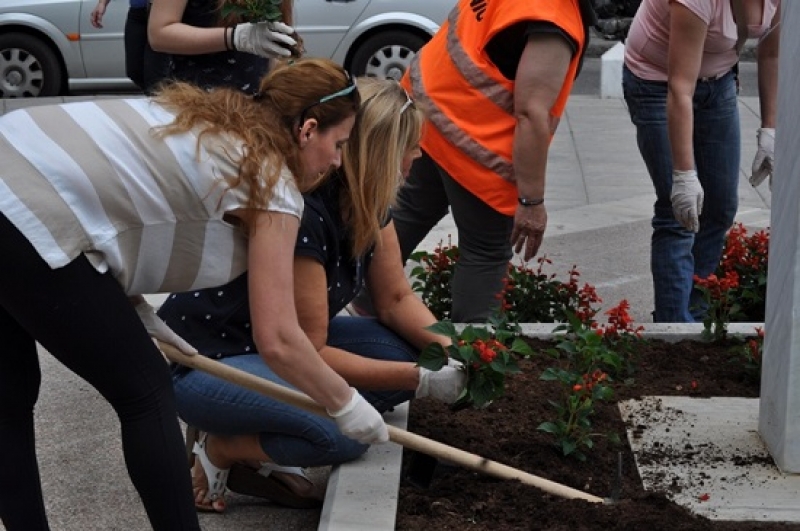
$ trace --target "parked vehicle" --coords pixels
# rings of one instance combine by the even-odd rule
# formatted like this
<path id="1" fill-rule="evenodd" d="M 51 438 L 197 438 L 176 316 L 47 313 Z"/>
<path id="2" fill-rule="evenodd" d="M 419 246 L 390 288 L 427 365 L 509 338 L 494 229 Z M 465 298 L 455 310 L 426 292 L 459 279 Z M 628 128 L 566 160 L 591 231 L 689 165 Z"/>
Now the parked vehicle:
<path id="1" fill-rule="evenodd" d="M 127 0 L 111 0 L 104 17 L 102 30 L 92 27 L 88 16 L 98 0 L 0 0 L 0 98 L 51 96 L 68 93 L 75 90 L 119 90 L 136 89 L 125 75 L 123 33 L 128 4 Z M 328 57 L 343 65 L 354 74 L 399 79 L 415 53 L 432 36 L 457 0 L 295 0 L 296 29 L 303 38 L 307 57 Z"/>

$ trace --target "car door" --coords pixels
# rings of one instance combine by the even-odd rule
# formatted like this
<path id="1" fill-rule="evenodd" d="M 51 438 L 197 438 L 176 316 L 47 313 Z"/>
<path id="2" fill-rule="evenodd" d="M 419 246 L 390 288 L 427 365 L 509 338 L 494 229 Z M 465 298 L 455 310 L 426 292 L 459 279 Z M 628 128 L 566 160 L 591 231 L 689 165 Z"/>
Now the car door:
<path id="1" fill-rule="evenodd" d="M 318 57 L 333 58 L 344 37 L 350 28 L 369 4 L 371 0 L 295 0 L 294 8 L 295 12 L 295 26 L 298 32 L 302 37 L 307 57 Z"/>
<path id="2" fill-rule="evenodd" d="M 112 0 L 108 5 L 102 23 L 104 28 L 94 28 L 90 22 L 90 14 L 97 4 L 97 0 L 75 0 L 81 2 L 80 17 L 80 46 L 86 78 L 91 79 L 125 79 L 124 27 L 129 3 L 125 0 Z"/>

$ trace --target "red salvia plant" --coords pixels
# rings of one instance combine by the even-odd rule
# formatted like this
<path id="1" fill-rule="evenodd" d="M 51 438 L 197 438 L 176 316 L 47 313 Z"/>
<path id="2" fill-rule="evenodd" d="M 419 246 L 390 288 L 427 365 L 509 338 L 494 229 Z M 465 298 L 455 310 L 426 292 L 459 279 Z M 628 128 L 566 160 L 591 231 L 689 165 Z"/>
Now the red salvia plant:
<path id="1" fill-rule="evenodd" d="M 731 316 L 738 314 L 740 307 L 734 292 L 739 286 L 739 280 L 738 273 L 733 270 L 725 271 L 724 277 L 718 277 L 715 273 L 705 279 L 695 276 L 694 280 L 696 288 L 702 293 L 702 297 L 707 306 L 707 312 L 703 321 L 705 335 L 716 340 L 724 339 L 727 335 L 727 325 L 731 320 Z"/>
<path id="2" fill-rule="evenodd" d="M 738 345 L 732 349 L 733 357 L 731 361 L 742 364 L 749 379 L 759 381 L 761 373 L 763 355 L 764 339 L 764 329 L 761 327 L 755 327 L 756 335 L 745 340 L 744 344 Z"/>
<path id="3" fill-rule="evenodd" d="M 526 266 L 509 263 L 508 274 L 504 279 L 501 291 L 497 294 L 498 308 L 508 322 L 544 322 L 567 322 L 567 314 L 572 314 L 589 323 L 598 311 L 593 305 L 602 302 L 594 287 L 588 284 L 580 285 L 579 281 L 580 273 L 575 265 L 568 273 L 568 279 L 565 283 L 556 278 L 556 273 L 545 273 L 545 267 L 553 262 L 545 256 L 537 258 L 538 265 L 535 269 Z M 411 269 L 412 288 L 440 321 L 450 319 L 452 302 L 450 287 L 459 256 L 458 247 L 449 243 L 444 246 L 441 242 L 432 252 L 418 251 L 410 255 L 410 260 L 417 263 Z"/>
<path id="4" fill-rule="evenodd" d="M 738 310 L 730 319 L 742 322 L 764 322 L 765 313 L 769 236 L 768 229 L 757 231 L 750 235 L 742 223 L 736 223 L 728 232 L 720 264 L 716 273 L 718 277 L 724 276 L 728 272 L 736 272 L 739 282 L 730 295 L 738 301 Z"/>

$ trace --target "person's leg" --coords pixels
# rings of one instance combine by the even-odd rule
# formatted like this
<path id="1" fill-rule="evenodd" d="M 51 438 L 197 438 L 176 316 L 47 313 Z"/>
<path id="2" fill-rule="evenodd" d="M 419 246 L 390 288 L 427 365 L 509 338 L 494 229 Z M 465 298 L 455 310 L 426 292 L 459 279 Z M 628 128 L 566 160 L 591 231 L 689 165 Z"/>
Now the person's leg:
<path id="1" fill-rule="evenodd" d="M 681 226 L 674 216 L 670 197 L 672 185 L 672 161 L 667 129 L 666 106 L 667 83 L 645 81 L 637 78 L 625 67 L 623 73 L 623 91 L 632 121 L 637 130 L 637 143 L 655 189 L 656 199 L 652 221 L 653 232 L 651 240 L 651 269 L 653 280 L 655 301 L 654 322 L 693 322 L 694 318 L 689 312 L 689 299 L 693 284 L 694 260 L 691 252 L 695 235 Z"/>
<path id="2" fill-rule="evenodd" d="M 38 395 L 41 378 L 35 342 L 3 307 L 3 281 L 0 285 L 0 337 L 4 338 L 0 352 L 0 520 L 8 531 L 45 531 L 49 529 L 47 522 L 35 449 L 34 408 Z"/>
<path id="3" fill-rule="evenodd" d="M 452 300 L 451 320 L 466 323 L 472 322 L 481 323 L 487 322 L 499 305 L 497 297 L 503 288 L 502 280 L 507 275 L 509 262 L 513 256 L 510 239 L 514 218 L 499 213 L 464 188 L 439 168 L 440 175 L 450 201 L 452 214 L 458 230 L 458 241 L 459 257 L 457 261 L 451 286 Z"/>
<path id="4" fill-rule="evenodd" d="M 396 201 L 392 211 L 392 215 L 401 249 L 401 256 L 404 263 L 419 244 L 444 216 L 448 213 L 449 199 L 442 183 L 438 166 L 423 150 L 421 157 L 414 161 L 408 178 L 399 189 Z"/>
<path id="5" fill-rule="evenodd" d="M 182 419 L 198 429 L 220 436 L 233 436 L 258 434 L 262 450 L 267 457 L 279 465 L 307 467 L 332 465 L 352 460 L 362 455 L 368 447 L 343 435 L 333 421 L 257 393 L 197 370 L 177 370 L 173 377 L 178 411 Z M 221 359 L 222 363 L 292 389 L 288 383 L 278 377 L 257 354 L 244 354 Z"/>
<path id="6" fill-rule="evenodd" d="M 0 303 L 21 327 L 62 363 L 93 386 L 108 400 L 120 418 L 124 456 L 130 477 L 142 500 L 153 528 L 160 531 L 200 529 L 191 496 L 191 480 L 185 465 L 184 444 L 177 418 L 167 365 L 145 330 L 133 307 L 117 281 L 109 274 L 99 274 L 83 255 L 64 267 L 53 270 L 39 256 L 32 246 L 4 217 L 0 216 L 0 240 L 6 259 L 0 262 Z M 29 393 L 25 404 L 20 412 L 31 404 Z M 28 365 L 26 377 L 30 380 L 32 367 Z M 28 500 L 34 510 L 35 500 Z"/>
<path id="7" fill-rule="evenodd" d="M 734 221 L 738 206 L 738 189 L 741 153 L 740 124 L 734 74 L 730 73 L 721 79 L 707 83 L 699 83 L 695 94 L 694 137 L 694 150 L 699 179 L 705 194 L 703 209 L 700 218 L 700 228 L 693 247 L 695 274 L 702 278 L 714 273 L 719 265 L 726 235 Z M 696 320 L 702 321 L 706 310 L 698 290 L 694 290 L 690 302 L 690 310 Z"/>
<path id="8" fill-rule="evenodd" d="M 328 332 L 328 345 L 348 351 L 370 359 L 379 359 L 389 361 L 417 362 L 419 350 L 373 318 L 341 316 L 331 320 Z M 381 391 L 359 390 L 364 397 L 380 412 L 386 411 L 397 405 L 414 398 L 415 392 L 411 390 L 401 390 Z"/>

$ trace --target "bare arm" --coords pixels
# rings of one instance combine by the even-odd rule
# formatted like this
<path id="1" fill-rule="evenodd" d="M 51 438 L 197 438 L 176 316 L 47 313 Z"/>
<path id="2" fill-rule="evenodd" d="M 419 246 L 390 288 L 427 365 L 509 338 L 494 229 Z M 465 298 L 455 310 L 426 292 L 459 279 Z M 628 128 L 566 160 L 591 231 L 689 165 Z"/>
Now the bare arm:
<path id="1" fill-rule="evenodd" d="M 452 342 L 448 338 L 431 333 L 424 328 L 437 322 L 435 317 L 411 288 L 402 265 L 400 247 L 394 224 L 391 222 L 381 230 L 381 238 L 375 250 L 366 280 L 372 297 L 379 321 L 422 351 L 429 343 L 438 342 L 448 347 Z"/>
<path id="2" fill-rule="evenodd" d="M 780 6 L 772 22 L 769 32 L 763 40 L 759 43 L 757 52 L 758 78 L 758 86 L 760 102 L 761 126 L 765 128 L 776 128 L 776 119 L 779 55 L 780 29 Z"/>
<path id="3" fill-rule="evenodd" d="M 196 55 L 226 51 L 226 47 L 231 29 L 223 27 L 202 28 L 189 25 L 181 22 L 188 0 L 153 0 L 148 21 L 148 39 L 153 49 L 160 52 L 184 55 Z"/>
<path id="4" fill-rule="evenodd" d="M 312 342 L 300 326 L 295 307 L 293 268 L 293 252 L 300 221 L 292 215 L 271 212 L 258 215 L 256 230 L 251 237 L 249 248 L 249 297 L 254 340 L 261 355 L 274 372 L 331 411 L 340 409 L 349 403 L 352 393 L 347 382 L 325 363 Z"/>
<path id="5" fill-rule="evenodd" d="M 573 52 L 565 38 L 558 35 L 543 34 L 530 37 L 522 54 L 516 74 L 514 93 L 514 107 L 517 124 L 515 130 L 512 157 L 517 188 L 520 196 L 529 199 L 544 199 L 547 161 L 552 131 L 550 112 L 564 84 Z M 524 260 L 529 260 L 537 253 L 547 224 L 547 213 L 544 204 L 534 206 L 519 206 L 516 211 L 512 239 L 516 251 L 520 252 L 524 246 Z"/>
<path id="6" fill-rule="evenodd" d="M 379 390 L 392 389 L 416 390 L 419 380 L 419 371 L 414 363 L 386 361 L 367 358 L 327 344 L 328 336 L 329 314 L 327 291 L 327 280 L 323 265 L 310 257 L 296 257 L 294 266 L 295 276 L 295 295 L 298 317 L 301 326 L 308 335 L 320 355 L 330 367 L 351 385 L 363 389 Z"/>
<path id="7" fill-rule="evenodd" d="M 97 4 L 90 14 L 90 22 L 93 27 L 98 28 L 103 28 L 102 21 L 103 18 L 110 0 L 98 0 Z"/>
<path id="8" fill-rule="evenodd" d="M 698 77 L 707 30 L 707 25 L 686 7 L 674 1 L 670 6 L 670 26 L 668 60 L 668 83 L 667 110 L 668 132 L 672 150 L 673 170 L 682 171 L 695 170 L 693 147 L 693 97 Z"/>

